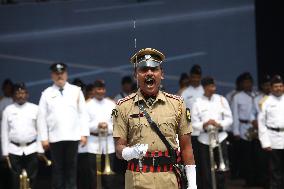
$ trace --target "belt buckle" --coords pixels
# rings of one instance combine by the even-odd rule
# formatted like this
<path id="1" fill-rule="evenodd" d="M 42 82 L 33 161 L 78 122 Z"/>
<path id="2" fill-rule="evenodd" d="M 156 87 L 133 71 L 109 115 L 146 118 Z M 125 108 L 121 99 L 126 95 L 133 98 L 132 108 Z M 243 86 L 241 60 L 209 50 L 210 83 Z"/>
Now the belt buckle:
<path id="1" fill-rule="evenodd" d="M 20 143 L 20 147 L 26 147 L 28 145 L 25 143 Z"/>

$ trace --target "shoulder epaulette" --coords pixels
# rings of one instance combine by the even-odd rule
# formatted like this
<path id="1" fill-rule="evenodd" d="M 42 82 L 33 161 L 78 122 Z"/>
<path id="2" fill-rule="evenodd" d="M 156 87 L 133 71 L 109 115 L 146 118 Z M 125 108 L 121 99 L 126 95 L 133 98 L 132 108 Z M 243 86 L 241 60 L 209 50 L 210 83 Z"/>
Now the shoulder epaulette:
<path id="1" fill-rule="evenodd" d="M 177 95 L 171 94 L 164 92 L 163 92 L 165 96 L 170 97 L 168 98 L 172 98 L 178 100 L 183 100 L 183 98 L 182 97 Z"/>
<path id="2" fill-rule="evenodd" d="M 120 105 L 125 102 L 135 97 L 136 95 L 136 93 L 133 93 L 129 95 L 124 98 L 118 100 L 116 104 L 119 105 Z"/>
<path id="3" fill-rule="evenodd" d="M 265 95 L 259 102 L 259 109 L 262 110 L 263 103 L 267 100 L 268 96 L 269 95 Z"/>

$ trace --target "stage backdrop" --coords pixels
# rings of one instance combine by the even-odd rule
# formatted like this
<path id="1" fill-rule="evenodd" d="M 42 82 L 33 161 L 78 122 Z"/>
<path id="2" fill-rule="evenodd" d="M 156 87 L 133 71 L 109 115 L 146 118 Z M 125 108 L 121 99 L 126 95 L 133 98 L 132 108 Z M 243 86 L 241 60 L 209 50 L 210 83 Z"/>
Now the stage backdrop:
<path id="1" fill-rule="evenodd" d="M 56 1 L 51 0 L 43 3 L 36 3 L 27 1 L 14 5 L 0 6 L 0 81 L 8 77 L 15 81 L 23 81 L 28 85 L 31 95 L 31 100 L 37 103 L 42 90 L 51 84 L 48 67 L 55 61 L 62 61 L 69 65 L 70 82 L 75 78 L 80 78 L 88 84 L 96 79 L 105 79 L 109 97 L 114 95 L 120 91 L 120 80 L 122 76 L 132 74 L 133 69 L 128 60 L 135 51 L 135 37 L 137 44 L 136 49 L 148 47 L 156 48 L 166 54 L 166 59 L 164 63 L 165 77 L 163 84 L 167 91 L 174 93 L 178 90 L 178 77 L 183 72 L 188 72 L 193 64 L 201 64 L 203 71 L 203 75 L 210 75 L 215 77 L 218 82 L 218 91 L 223 94 L 233 89 L 236 76 L 243 71 L 249 71 L 256 78 L 256 51 L 254 15 L 254 5 L 253 0 L 181 0 L 177 1 L 161 0 L 136 1 L 132 0 L 86 0 Z"/>

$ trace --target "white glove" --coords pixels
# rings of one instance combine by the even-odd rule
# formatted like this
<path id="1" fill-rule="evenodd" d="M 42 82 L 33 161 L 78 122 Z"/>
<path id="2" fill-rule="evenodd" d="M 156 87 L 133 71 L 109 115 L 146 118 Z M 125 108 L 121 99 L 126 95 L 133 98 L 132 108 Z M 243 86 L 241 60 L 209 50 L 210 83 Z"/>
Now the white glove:
<path id="1" fill-rule="evenodd" d="M 188 182 L 188 188 L 186 189 L 197 189 L 196 180 L 196 165 L 186 165 L 185 168 L 187 178 Z"/>
<path id="2" fill-rule="evenodd" d="M 136 145 L 131 147 L 127 147 L 122 150 L 122 155 L 123 159 L 127 160 L 128 161 L 132 159 L 140 159 L 145 156 L 146 153 L 148 149 L 148 144 L 136 144 Z"/>

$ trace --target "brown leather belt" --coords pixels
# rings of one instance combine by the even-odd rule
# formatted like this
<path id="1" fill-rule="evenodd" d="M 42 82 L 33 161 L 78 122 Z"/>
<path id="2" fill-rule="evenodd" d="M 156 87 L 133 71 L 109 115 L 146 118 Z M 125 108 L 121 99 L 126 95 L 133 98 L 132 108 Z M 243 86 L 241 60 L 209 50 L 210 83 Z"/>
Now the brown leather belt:
<path id="1" fill-rule="evenodd" d="M 173 167 L 173 163 L 170 156 L 168 155 L 168 151 L 163 152 L 159 151 L 154 151 L 156 152 L 147 152 L 145 156 L 141 159 L 142 165 L 142 172 L 165 172 L 172 171 Z M 138 172 L 140 172 L 139 161 L 138 159 L 133 159 L 129 161 L 128 160 L 128 165 L 127 169 L 131 171 Z M 179 151 L 176 151 L 177 155 L 177 163 L 181 161 L 181 159 Z"/>

